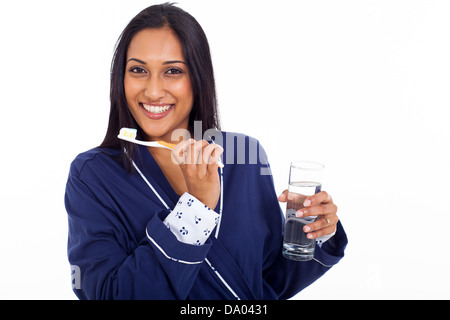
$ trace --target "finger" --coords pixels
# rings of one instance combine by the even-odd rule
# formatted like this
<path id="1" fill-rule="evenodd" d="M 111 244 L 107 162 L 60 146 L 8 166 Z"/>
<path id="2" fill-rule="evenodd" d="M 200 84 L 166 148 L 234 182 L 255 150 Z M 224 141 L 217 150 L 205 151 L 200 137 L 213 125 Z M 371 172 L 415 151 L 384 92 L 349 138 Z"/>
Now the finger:
<path id="1" fill-rule="evenodd" d="M 203 153 L 202 158 L 203 156 L 203 162 L 209 165 L 214 159 L 214 157 L 216 146 L 217 145 L 209 144 L 203 149 Z"/>
<path id="2" fill-rule="evenodd" d="M 199 152 L 196 164 L 198 165 L 198 172 L 199 176 L 203 177 L 207 174 L 210 161 L 211 155 L 214 151 L 215 147 L 215 145 L 209 144 L 207 141 L 203 140 L 201 146 L 202 148 Z M 216 164 L 216 168 L 217 170 L 217 166 Z"/>
<path id="3" fill-rule="evenodd" d="M 337 224 L 338 218 L 336 215 L 328 215 L 326 216 L 319 216 L 316 220 L 316 221 L 312 223 L 307 225 L 303 228 L 304 232 L 312 232 L 327 228 L 331 226 L 335 226 Z"/>
<path id="4" fill-rule="evenodd" d="M 333 204 L 331 203 L 327 203 L 329 204 L 322 204 L 314 206 L 306 207 L 301 209 L 296 212 L 296 216 L 300 218 L 301 217 L 310 216 L 314 216 L 332 214 L 336 214 L 337 211 L 337 207 Z"/>
<path id="5" fill-rule="evenodd" d="M 204 155 L 209 155 L 207 159 L 204 161 L 208 164 L 207 165 L 208 172 L 212 174 L 212 173 L 217 172 L 217 168 L 218 164 L 217 164 L 223 152 L 223 148 L 221 146 L 217 145 L 210 144 L 209 146 L 205 148 L 204 153 Z"/>
<path id="6" fill-rule="evenodd" d="M 208 144 L 208 142 L 204 140 L 199 140 L 192 145 L 192 150 L 191 159 L 193 164 L 202 164 L 203 162 L 203 158 L 202 156 L 203 150 Z"/>
<path id="7" fill-rule="evenodd" d="M 331 234 L 336 231 L 336 225 L 332 225 L 327 227 L 316 231 L 308 233 L 307 236 L 308 239 L 316 239 L 323 236 Z"/>
<path id="8" fill-rule="evenodd" d="M 209 164 L 216 164 L 217 166 L 217 162 L 221 159 L 220 158 L 224 151 L 223 147 L 222 147 L 219 145 L 214 145 L 215 147 L 211 155 L 212 155 L 213 159 L 211 163 Z"/>
<path id="9" fill-rule="evenodd" d="M 196 164 L 196 159 L 197 161 L 198 154 L 201 149 L 201 140 L 197 141 L 193 140 L 195 139 L 190 139 L 191 141 L 191 143 L 185 151 L 184 154 L 184 163 L 187 164 Z"/>
<path id="10" fill-rule="evenodd" d="M 305 195 L 293 192 L 289 192 L 289 190 L 284 190 L 282 194 L 279 197 L 279 201 L 285 202 L 290 201 L 292 206 L 297 208 L 302 206 L 303 202 L 305 201 L 306 197 Z M 281 201 L 280 199 L 281 197 Z"/>
<path id="11" fill-rule="evenodd" d="M 286 188 L 278 197 L 278 201 L 283 202 L 287 202 L 287 197 L 288 191 Z"/>
<path id="12" fill-rule="evenodd" d="M 195 141 L 192 139 L 188 139 L 190 140 L 186 140 L 179 143 L 172 149 L 171 156 L 173 163 L 180 165 L 184 165 L 185 163 L 185 155 L 187 151 L 187 148 Z"/>
<path id="13" fill-rule="evenodd" d="M 332 199 L 330 195 L 325 191 L 322 191 L 314 195 L 310 196 L 306 198 L 303 204 L 306 207 L 313 206 L 322 203 L 327 203 L 332 202 Z"/>

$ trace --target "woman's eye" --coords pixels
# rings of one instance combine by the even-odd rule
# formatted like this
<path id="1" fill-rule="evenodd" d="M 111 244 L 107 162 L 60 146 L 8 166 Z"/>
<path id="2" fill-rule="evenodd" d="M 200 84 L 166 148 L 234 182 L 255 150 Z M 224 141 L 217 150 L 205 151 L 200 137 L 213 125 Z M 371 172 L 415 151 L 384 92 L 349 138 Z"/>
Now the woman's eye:
<path id="1" fill-rule="evenodd" d="M 130 72 L 140 74 L 140 73 L 144 73 L 146 72 L 143 68 L 139 67 L 132 67 L 130 70 Z"/>
<path id="2" fill-rule="evenodd" d="M 175 68 L 171 68 L 167 70 L 166 73 L 169 74 L 179 74 L 183 73 L 182 70 Z"/>

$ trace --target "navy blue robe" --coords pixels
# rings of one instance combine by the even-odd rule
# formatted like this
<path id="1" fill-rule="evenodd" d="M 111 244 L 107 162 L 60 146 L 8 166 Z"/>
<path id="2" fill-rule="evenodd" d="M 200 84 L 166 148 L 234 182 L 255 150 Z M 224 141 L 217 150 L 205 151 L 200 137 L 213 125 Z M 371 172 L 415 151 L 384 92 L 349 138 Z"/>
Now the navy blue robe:
<path id="1" fill-rule="evenodd" d="M 68 257 L 76 272 L 74 292 L 81 299 L 285 299 L 290 298 L 319 278 L 343 257 L 348 239 L 339 221 L 335 235 L 316 250 L 314 260 L 303 262 L 290 261 L 282 256 L 284 217 L 276 195 L 268 161 L 263 149 L 256 139 L 235 133 L 233 139 L 226 139 L 224 132 L 223 209 L 218 236 L 214 231 L 204 245 L 199 246 L 181 243 L 163 222 L 180 197 L 169 184 L 162 171 L 146 147 L 139 146 L 139 154 L 133 160 L 170 209 L 166 208 L 137 172 L 129 173 L 121 164 L 121 150 L 97 148 L 78 155 L 72 163 L 66 188 L 65 202 L 69 222 Z M 219 213 L 219 204 L 215 211 Z"/>

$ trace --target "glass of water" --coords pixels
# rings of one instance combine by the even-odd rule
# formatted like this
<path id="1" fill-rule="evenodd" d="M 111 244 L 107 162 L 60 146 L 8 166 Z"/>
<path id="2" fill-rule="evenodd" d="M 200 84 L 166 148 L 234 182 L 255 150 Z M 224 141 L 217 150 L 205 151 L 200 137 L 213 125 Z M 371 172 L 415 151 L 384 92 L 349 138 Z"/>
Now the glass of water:
<path id="1" fill-rule="evenodd" d="M 304 226 L 313 222 L 318 218 L 315 216 L 309 216 L 300 218 L 296 217 L 296 211 L 305 207 L 303 203 L 307 197 L 315 194 L 321 191 L 323 171 L 324 166 L 318 162 L 306 161 L 297 161 L 291 163 L 290 169 L 286 211 L 286 220 L 284 232 L 283 249 L 283 256 L 289 259 L 299 261 L 309 261 L 314 257 L 315 243 L 315 239 L 308 239 L 306 234 L 303 230 Z"/>

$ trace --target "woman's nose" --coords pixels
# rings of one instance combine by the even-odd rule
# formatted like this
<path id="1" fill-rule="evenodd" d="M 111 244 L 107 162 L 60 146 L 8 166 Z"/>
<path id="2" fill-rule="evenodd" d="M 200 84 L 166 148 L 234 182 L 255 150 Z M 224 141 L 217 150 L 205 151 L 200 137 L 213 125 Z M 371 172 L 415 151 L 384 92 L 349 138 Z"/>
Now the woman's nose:
<path id="1" fill-rule="evenodd" d="M 147 83 L 144 93 L 144 95 L 150 99 L 152 101 L 160 100 L 160 99 L 164 97 L 166 91 L 164 87 L 164 80 L 159 77 L 155 76 L 151 76 Z"/>

